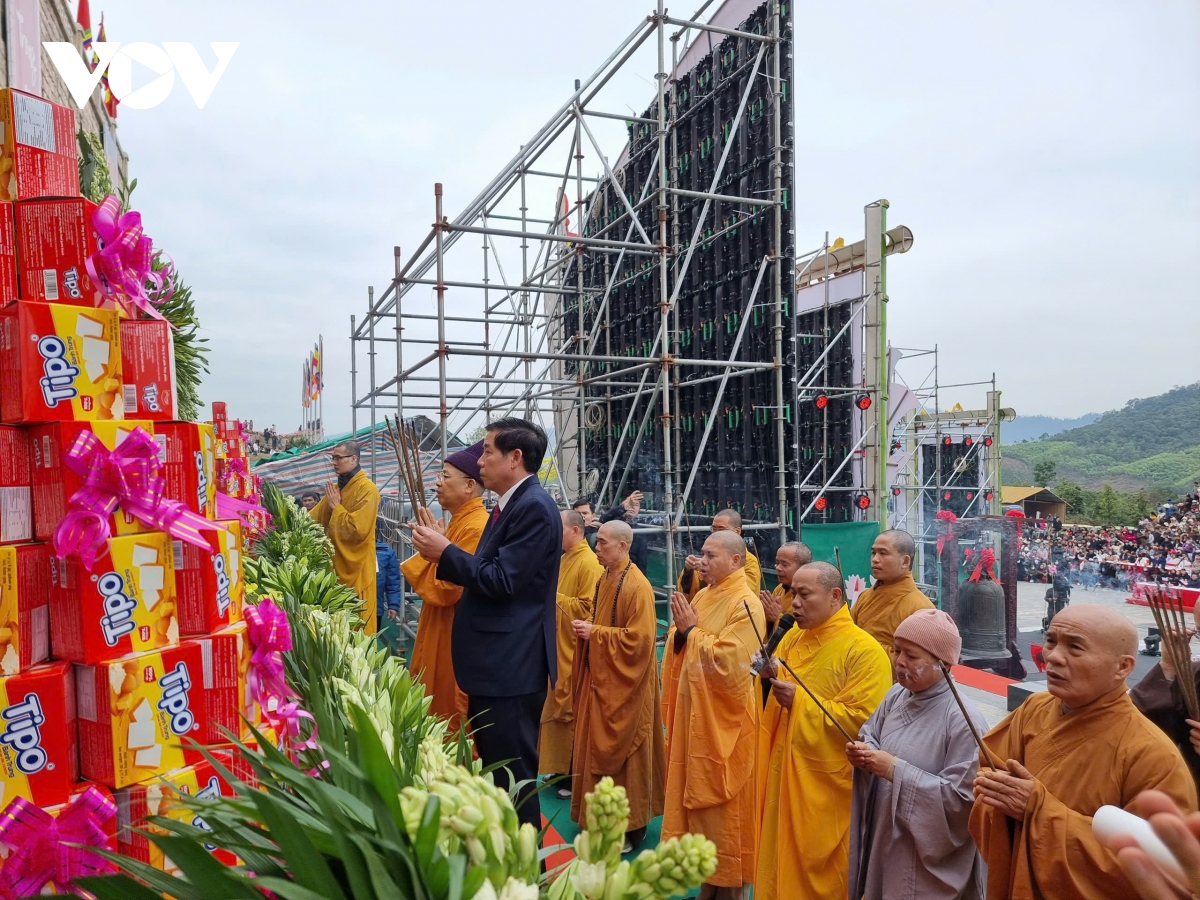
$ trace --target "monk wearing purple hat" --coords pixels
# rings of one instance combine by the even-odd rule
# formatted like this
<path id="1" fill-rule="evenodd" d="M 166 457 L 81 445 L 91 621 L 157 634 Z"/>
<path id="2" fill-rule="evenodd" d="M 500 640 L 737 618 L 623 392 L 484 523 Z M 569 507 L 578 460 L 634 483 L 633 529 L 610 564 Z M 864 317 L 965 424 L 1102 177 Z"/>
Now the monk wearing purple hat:
<path id="1" fill-rule="evenodd" d="M 437 565 L 415 554 L 400 567 L 405 578 L 422 600 L 415 641 L 410 658 L 410 671 L 421 680 L 432 699 L 430 711 L 451 721 L 451 728 L 457 728 L 460 718 L 466 716 L 467 696 L 459 690 L 454 673 L 451 654 L 451 636 L 456 606 L 462 594 L 462 587 L 436 578 Z M 483 488 L 478 463 L 484 446 L 482 441 L 448 455 L 435 483 L 438 503 L 452 516 L 448 524 L 436 519 L 427 508 L 416 509 L 418 523 L 442 532 L 449 541 L 471 555 L 475 551 L 489 517 L 482 500 Z"/>

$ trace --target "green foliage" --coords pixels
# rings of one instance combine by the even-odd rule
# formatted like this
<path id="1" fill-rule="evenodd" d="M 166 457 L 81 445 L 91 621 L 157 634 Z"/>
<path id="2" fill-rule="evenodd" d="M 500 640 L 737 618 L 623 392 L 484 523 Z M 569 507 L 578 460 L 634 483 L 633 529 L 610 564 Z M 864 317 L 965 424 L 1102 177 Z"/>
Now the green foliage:
<path id="1" fill-rule="evenodd" d="M 1135 493 L 1117 491 L 1107 483 L 1098 491 L 1086 490 L 1075 482 L 1063 480 L 1053 489 L 1068 505 L 1068 521 L 1081 524 L 1114 525 L 1134 525 L 1153 510 L 1156 498 L 1143 491 Z"/>
<path id="2" fill-rule="evenodd" d="M 1051 484 L 1056 478 L 1056 463 L 1051 459 L 1044 459 L 1035 464 L 1033 471 L 1033 478 L 1035 482 L 1035 486 L 1046 486 Z"/>
<path id="3" fill-rule="evenodd" d="M 362 601 L 352 589 L 341 583 L 333 570 L 322 568 L 320 559 L 311 562 L 306 558 L 290 558 L 277 565 L 264 557 L 246 559 L 244 566 L 248 593 L 252 603 L 267 595 L 280 599 L 286 599 L 332 613 L 346 611 L 357 615 L 362 606 Z M 269 533 L 264 541 L 272 539 Z"/>
<path id="4" fill-rule="evenodd" d="M 272 517 L 271 527 L 252 549 L 256 562 L 247 561 L 247 581 L 255 581 L 259 563 L 269 563 L 276 568 L 284 566 L 288 561 L 304 561 L 314 571 L 332 571 L 333 548 L 322 527 L 293 499 L 269 482 L 263 482 L 262 504 Z"/>
<path id="5" fill-rule="evenodd" d="M 1107 483 L 1118 493 L 1142 490 L 1169 495 L 1183 493 L 1200 477 L 1200 383 L 1147 399 L 1130 401 L 1122 410 L 1110 412 L 1088 425 L 1068 430 L 1048 439 L 1004 446 L 1004 484 L 1050 484 L 1048 480 L 1038 480 L 1034 474 L 1038 463 L 1053 462 L 1058 476 L 1097 491 Z"/>
<path id="6" fill-rule="evenodd" d="M 207 338 L 199 336 L 200 327 L 190 286 L 184 283 L 173 265 L 164 262 L 160 253 L 152 261 L 153 270 L 161 274 L 165 269 L 174 284 L 170 298 L 158 306 L 160 313 L 172 324 L 178 404 L 178 417 L 189 422 L 200 419 L 202 408 L 199 391 L 202 375 L 209 373 Z"/>
<path id="7" fill-rule="evenodd" d="M 105 853 L 128 874 L 79 881 L 100 900 L 147 900 L 157 895 L 183 900 L 238 898 L 261 900 L 263 888 L 286 900 L 447 900 L 475 897 L 489 873 L 486 866 L 474 865 L 462 842 L 438 841 L 440 798 L 431 794 L 424 805 L 415 837 L 410 836 L 399 800 L 400 792 L 417 784 L 419 771 L 395 766 L 386 755 L 379 735 L 362 709 L 353 710 L 353 728 L 346 733 L 345 750 L 325 748 L 324 778 L 312 777 L 259 736 L 260 752 L 238 745 L 258 781 L 258 790 L 242 781 L 210 757 L 236 791 L 236 796 L 204 800 L 183 796 L 180 800 L 203 818 L 207 830 L 188 822 L 154 816 L 150 823 L 167 833 L 150 833 L 150 838 L 183 872 L 180 879 L 118 854 Z M 206 845 L 234 853 L 245 863 L 226 868 L 206 851 Z M 144 888 L 128 876 L 145 881 Z"/>
<path id="8" fill-rule="evenodd" d="M 78 168 L 81 194 L 93 202 L 99 204 L 108 196 L 115 193 L 106 154 L 99 136 L 93 133 L 80 129 L 77 135 L 79 150 Z"/>

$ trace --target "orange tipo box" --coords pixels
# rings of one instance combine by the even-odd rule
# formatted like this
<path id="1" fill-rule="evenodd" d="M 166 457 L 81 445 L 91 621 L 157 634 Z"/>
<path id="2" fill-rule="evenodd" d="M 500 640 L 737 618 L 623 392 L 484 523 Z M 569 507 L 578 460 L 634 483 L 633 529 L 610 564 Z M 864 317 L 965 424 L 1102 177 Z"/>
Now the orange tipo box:
<path id="1" fill-rule="evenodd" d="M 30 488 L 32 480 L 29 437 L 27 430 L 21 426 L 0 426 L 0 544 L 29 541 L 33 538 Z"/>
<path id="2" fill-rule="evenodd" d="M 203 684 L 203 663 L 200 646 L 190 641 L 179 646 L 152 653 L 138 654 L 92 666 L 77 666 L 76 680 L 80 761 L 82 776 L 118 789 L 202 760 L 204 755 L 192 745 L 207 729 Z"/>
<path id="3" fill-rule="evenodd" d="M 205 697 L 208 720 L 207 731 L 200 741 L 212 744 L 228 744 L 231 735 L 250 737 L 249 725 L 259 726 L 262 721 L 261 709 L 248 692 L 248 672 L 252 652 L 247 635 L 246 622 L 239 622 L 208 635 L 190 639 L 202 647 L 205 663 Z"/>
<path id="4" fill-rule="evenodd" d="M 118 312 L 58 304 L 21 302 L 9 306 L 0 319 L 0 418 L 9 423 L 28 422 L 124 419 Z"/>
<path id="5" fill-rule="evenodd" d="M 215 451 L 212 425 L 186 422 L 155 422 L 155 434 L 163 448 L 161 455 L 164 463 L 163 474 L 166 481 L 165 497 L 184 503 L 193 512 L 211 519 L 216 519 L 216 502 Z"/>
<path id="6" fill-rule="evenodd" d="M 80 196 L 75 111 L 14 89 L 6 88 L 0 91 L 0 200 L 20 200 L 47 197 L 73 198 Z"/>
<path id="7" fill-rule="evenodd" d="M 172 874 L 179 870 L 145 834 L 146 830 L 166 833 L 146 821 L 147 817 L 160 816 L 187 823 L 199 828 L 210 830 L 201 815 L 180 802 L 182 796 L 206 799 L 235 795 L 235 791 L 210 761 L 203 761 L 172 771 L 146 784 L 136 784 L 116 791 L 117 808 L 117 840 L 119 852 Z M 248 767 L 233 751 L 217 750 L 212 755 L 227 769 L 240 778 Z M 238 861 L 234 855 L 220 849 L 212 849 L 213 855 L 227 865 L 236 865 Z"/>
<path id="8" fill-rule="evenodd" d="M 22 797 L 43 807 L 67 802 L 79 775 L 76 730 L 76 695 L 72 666 L 65 662 L 56 662 L 35 667 L 24 673 L 0 679 L 0 773 L 0 801 L 6 804 L 15 797 Z"/>
<path id="9" fill-rule="evenodd" d="M 210 547 L 206 549 L 178 540 L 173 542 L 176 565 L 176 603 L 180 632 L 184 635 L 208 634 L 241 620 L 244 592 L 242 572 L 242 533 L 240 520 L 220 520 L 226 529 L 208 533 Z"/>
<path id="10" fill-rule="evenodd" d="M 120 334 L 123 380 L 123 399 L 125 415 L 129 417 L 164 421 L 177 419 L 177 395 L 175 381 L 175 364 L 171 327 L 168 322 L 150 319 L 125 319 L 120 322 Z"/>
<path id="11" fill-rule="evenodd" d="M 83 478 L 62 463 L 64 453 L 69 450 L 82 431 L 91 431 L 106 449 L 113 450 L 138 426 L 152 434 L 155 426 L 150 421 L 125 420 L 118 422 L 58 422 L 35 426 L 29 429 L 33 507 L 33 531 L 37 540 L 50 541 L 58 524 L 66 514 L 70 497 L 83 486 Z M 114 535 L 134 534 L 150 530 L 144 523 L 118 508 L 110 520 L 110 527 Z"/>
<path id="12" fill-rule="evenodd" d="M 97 205 L 84 198 L 22 201 L 15 204 L 15 220 L 17 259 L 21 298 L 28 301 L 42 301 L 90 307 L 100 306 L 105 301 L 102 293 L 87 271 L 86 260 L 97 251 L 97 237 L 92 220 Z"/>
<path id="13" fill-rule="evenodd" d="M 0 546 L 0 648 L 0 671 L 6 676 L 14 675 L 49 659 L 49 628 L 50 548 L 47 544 L 29 543 L 17 545 Z"/>
<path id="14" fill-rule="evenodd" d="M 174 563 L 171 538 L 164 533 L 149 532 L 109 539 L 107 556 L 97 561 L 95 574 L 89 574 L 78 559 L 71 556 L 52 567 L 50 606 L 53 657 L 91 664 L 114 659 L 130 654 L 172 647 L 179 643 L 178 622 L 175 611 Z"/>

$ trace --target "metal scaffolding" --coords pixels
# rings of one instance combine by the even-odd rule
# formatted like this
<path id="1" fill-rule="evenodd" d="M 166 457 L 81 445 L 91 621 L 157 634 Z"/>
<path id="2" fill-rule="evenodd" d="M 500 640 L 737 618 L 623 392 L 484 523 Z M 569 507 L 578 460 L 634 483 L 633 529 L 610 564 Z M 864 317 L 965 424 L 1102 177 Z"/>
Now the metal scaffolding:
<path id="1" fill-rule="evenodd" d="M 391 280 L 378 296 L 369 287 L 366 316 L 351 318 L 352 427 L 377 427 L 382 416 L 427 413 L 439 423 L 442 457 L 450 434 L 466 440 L 488 420 L 515 413 L 539 422 L 549 432 L 555 465 L 542 479 L 566 501 L 583 492 L 611 493 L 623 481 L 613 454 L 602 484 L 589 472 L 583 438 L 592 409 L 619 396 L 633 396 L 627 427 L 640 411 L 644 424 L 655 414 L 663 424 L 661 449 L 666 490 L 660 508 L 639 528 L 673 534 L 694 528 L 682 515 L 697 467 L 678 458 L 674 404 L 680 383 L 705 378 L 717 381 L 721 392 L 730 380 L 763 369 L 774 370 L 775 480 L 780 511 L 788 509 L 783 371 L 784 287 L 791 274 L 779 257 L 784 235 L 784 127 L 781 117 L 780 54 L 791 54 L 791 37 L 782 30 L 780 0 L 770 0 L 765 32 L 753 33 L 732 28 L 761 3 L 727 0 L 707 21 L 701 19 L 711 0 L 687 20 L 668 16 L 662 1 L 614 50 L 453 221 L 444 216 L 442 184 L 434 185 L 432 228 L 405 262 L 397 246 Z M 731 143 L 727 143 L 707 192 L 679 188 L 675 74 L 702 40 L 710 45 L 731 36 L 758 48 L 733 129 L 746 110 L 746 99 L 756 79 L 766 79 L 773 110 L 773 186 L 766 197 L 721 184 Z M 739 359 L 738 344 L 726 360 L 683 356 L 677 337 L 676 304 L 696 246 L 713 202 L 773 211 L 773 251 L 763 256 L 745 311 L 759 304 L 772 315 L 776 358 L 769 362 Z M 659 331 L 648 354 L 621 356 L 606 345 L 606 311 L 623 259 L 644 256 L 659 282 Z M 611 166 L 601 148 L 601 135 L 632 124 L 650 129 L 657 144 L 652 174 L 636 198 L 625 194 L 621 165 Z M 654 118 L 614 111 L 617 75 L 654 63 Z M 613 186 L 624 208 L 600 230 L 583 236 L 606 186 Z M 705 201 L 691 234 L 680 236 L 676 208 L 681 196 Z M 602 290 L 584 284 L 582 261 L 586 254 L 602 259 L 611 275 Z M 590 312 L 587 328 L 568 329 L 567 306 Z M 666 540 L 668 584 L 675 578 L 675 538 Z M 649 230 L 638 216 L 649 209 L 654 213 Z M 783 531 L 784 516 L 766 527 Z"/>

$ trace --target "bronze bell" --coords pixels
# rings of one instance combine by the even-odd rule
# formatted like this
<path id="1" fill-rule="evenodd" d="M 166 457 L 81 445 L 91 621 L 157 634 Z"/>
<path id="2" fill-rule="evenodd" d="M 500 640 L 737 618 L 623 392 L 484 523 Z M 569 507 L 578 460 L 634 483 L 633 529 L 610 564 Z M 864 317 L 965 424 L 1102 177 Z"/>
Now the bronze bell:
<path id="1" fill-rule="evenodd" d="M 959 588 L 960 624 L 963 628 L 963 649 L 976 651 L 1004 651 L 1006 647 L 1005 600 L 1003 587 L 993 579 L 990 567 L 984 567 L 978 581 L 966 581 Z"/>

